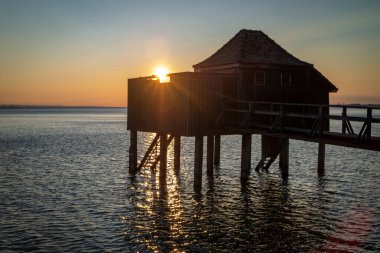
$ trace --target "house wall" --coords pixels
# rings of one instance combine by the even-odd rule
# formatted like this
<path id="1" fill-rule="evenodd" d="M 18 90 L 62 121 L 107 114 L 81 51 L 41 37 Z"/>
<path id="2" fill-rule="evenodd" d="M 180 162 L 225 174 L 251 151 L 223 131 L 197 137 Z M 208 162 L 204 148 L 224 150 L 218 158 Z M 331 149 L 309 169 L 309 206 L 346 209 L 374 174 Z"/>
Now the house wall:
<path id="1" fill-rule="evenodd" d="M 236 74 L 237 81 L 235 90 L 231 88 L 230 94 L 226 93 L 225 95 L 235 96 L 231 93 L 237 93 L 236 98 L 244 100 L 273 102 L 292 103 L 328 104 L 328 95 L 329 91 L 323 80 L 318 77 L 309 67 L 279 66 L 265 66 L 267 65 L 246 66 L 238 67 L 233 65 L 229 68 L 225 66 L 202 68 L 197 68 L 196 72 L 230 73 Z M 256 85 L 255 80 L 256 72 L 265 72 L 265 85 Z M 289 77 L 289 73 L 291 77 L 291 82 L 287 83 L 281 80 Z"/>
<path id="2" fill-rule="evenodd" d="M 232 84 L 235 88 L 230 87 L 230 91 L 223 95 L 239 100 L 265 102 L 289 103 L 310 104 L 329 104 L 329 91 L 328 86 L 324 80 L 314 71 L 307 67 L 279 66 L 260 66 L 245 66 L 237 68 L 235 67 L 231 69 L 236 75 L 236 82 Z M 314 124 L 314 119 L 288 119 L 289 126 L 309 128 Z M 292 107 L 288 106 L 288 110 L 297 112 L 318 114 L 318 108 L 307 107 L 306 109 L 301 107 Z M 265 85 L 257 85 L 256 73 L 264 73 Z M 273 119 L 263 116 L 257 116 L 255 122 L 266 123 L 272 122 Z M 220 70 L 213 68 L 208 69 L 207 72 L 216 71 L 229 71 L 224 67 L 220 65 Z M 234 121 L 239 121 L 239 115 L 232 116 Z M 243 109 L 240 104 L 236 104 L 236 108 Z M 323 114 L 329 114 L 326 108 Z M 328 124 L 323 128 L 328 130 Z M 269 108 L 261 108 L 267 110 Z"/>
<path id="3" fill-rule="evenodd" d="M 150 77 L 136 78 L 128 80 L 128 129 L 138 131 L 167 133 L 185 136 L 206 135 L 214 132 L 214 124 L 222 109 L 223 80 L 227 75 L 211 73 L 203 73 L 185 72 L 170 75 L 170 83 L 162 84 Z"/>

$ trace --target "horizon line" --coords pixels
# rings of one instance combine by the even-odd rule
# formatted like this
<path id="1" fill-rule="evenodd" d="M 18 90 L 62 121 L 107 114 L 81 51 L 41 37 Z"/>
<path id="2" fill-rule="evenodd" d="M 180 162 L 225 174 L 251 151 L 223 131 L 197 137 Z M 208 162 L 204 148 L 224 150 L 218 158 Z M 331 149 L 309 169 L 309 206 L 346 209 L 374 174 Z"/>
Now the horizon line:
<path id="1" fill-rule="evenodd" d="M 85 105 L 38 105 L 12 104 L 0 104 L 0 108 L 128 108 L 128 106 L 103 106 Z"/>

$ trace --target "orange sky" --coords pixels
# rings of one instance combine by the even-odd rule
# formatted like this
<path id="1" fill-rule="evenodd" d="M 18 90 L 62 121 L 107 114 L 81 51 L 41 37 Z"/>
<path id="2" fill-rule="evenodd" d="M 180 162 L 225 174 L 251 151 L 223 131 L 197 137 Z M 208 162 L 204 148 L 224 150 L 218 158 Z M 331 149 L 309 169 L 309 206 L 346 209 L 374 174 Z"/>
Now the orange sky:
<path id="1" fill-rule="evenodd" d="M 339 88 L 339 92 L 331 96 L 331 103 L 380 103 L 380 74 L 378 70 L 380 63 L 380 21 L 380 1 L 345 1 L 343 6 L 341 1 L 313 2 L 292 0 L 285 3 L 261 1 L 242 1 L 237 4 L 233 1 L 202 2 L 198 4 L 178 1 L 163 1 L 153 7 L 151 2 L 141 1 L 137 3 L 97 1 L 6 1 L 0 1 L 0 104 L 95 106 L 127 106 L 127 79 L 152 74 L 155 66 L 162 65 L 167 66 L 172 72 L 192 71 L 192 65 L 201 61 L 213 53 L 237 33 L 242 28 L 262 30 L 289 52 L 302 60 L 312 63 Z"/>

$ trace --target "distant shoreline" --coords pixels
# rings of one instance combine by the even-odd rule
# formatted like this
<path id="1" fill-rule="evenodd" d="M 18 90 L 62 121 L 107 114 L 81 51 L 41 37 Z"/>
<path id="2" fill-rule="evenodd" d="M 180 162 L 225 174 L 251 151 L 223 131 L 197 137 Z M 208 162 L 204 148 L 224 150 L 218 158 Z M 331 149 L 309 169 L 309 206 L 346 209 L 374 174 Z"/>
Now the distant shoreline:
<path id="1" fill-rule="evenodd" d="M 34 109 L 49 108 L 53 109 L 66 108 L 74 108 L 72 109 L 81 108 L 87 108 L 100 109 L 104 108 L 123 109 L 127 109 L 128 107 L 129 106 L 124 107 L 112 106 L 73 106 L 53 105 L 0 105 L 0 109 L 5 109 L 3 108 L 10 109 L 16 108 L 25 109 L 29 109 L 27 108 Z M 380 107 L 380 104 L 376 104 L 368 103 L 370 104 L 360 103 L 350 103 L 348 104 L 335 103 L 329 105 L 346 106 L 371 106 Z"/>
<path id="2" fill-rule="evenodd" d="M 124 107 L 106 106 L 69 106 L 51 105 L 0 105 L 0 109 L 14 109 L 12 108 L 18 109 L 16 108 L 25 109 L 29 109 L 27 108 L 34 109 L 49 108 L 53 109 L 57 109 L 62 108 L 62 109 L 67 108 L 71 108 L 75 109 L 82 108 L 89 108 L 100 109 L 104 108 L 123 109 L 127 108 L 129 107 Z"/>

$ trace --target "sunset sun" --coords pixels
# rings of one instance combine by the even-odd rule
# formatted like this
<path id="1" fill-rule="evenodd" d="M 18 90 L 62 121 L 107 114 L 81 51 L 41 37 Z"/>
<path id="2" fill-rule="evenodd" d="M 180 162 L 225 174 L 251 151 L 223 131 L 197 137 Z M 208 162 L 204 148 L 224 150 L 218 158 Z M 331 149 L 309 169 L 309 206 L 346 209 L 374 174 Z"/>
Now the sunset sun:
<path id="1" fill-rule="evenodd" d="M 166 67 L 160 66 L 161 67 L 157 67 L 154 71 L 154 75 L 158 77 L 156 78 L 159 78 L 161 83 L 168 82 L 169 82 L 169 77 L 166 75 L 170 72 L 169 71 Z"/>

